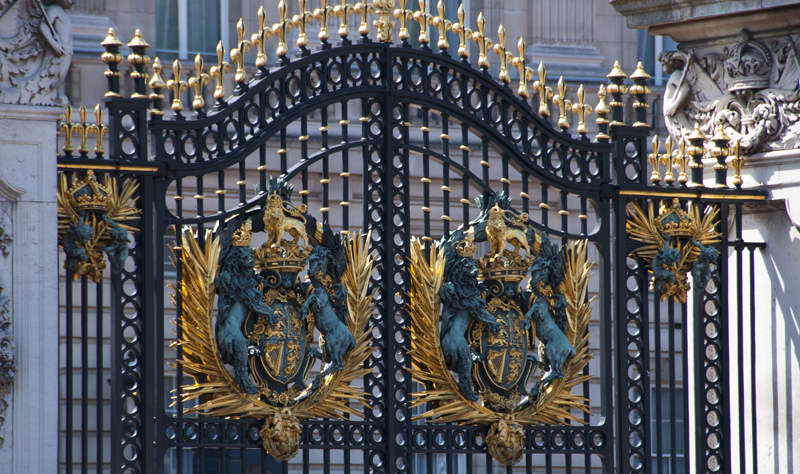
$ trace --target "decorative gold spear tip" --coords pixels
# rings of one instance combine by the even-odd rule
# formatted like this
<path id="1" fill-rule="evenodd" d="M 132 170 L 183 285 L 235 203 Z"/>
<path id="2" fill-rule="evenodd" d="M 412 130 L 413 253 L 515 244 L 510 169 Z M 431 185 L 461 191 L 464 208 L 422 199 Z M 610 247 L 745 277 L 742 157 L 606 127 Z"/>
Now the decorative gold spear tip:
<path id="1" fill-rule="evenodd" d="M 498 43 L 493 46 L 494 53 L 500 57 L 501 64 L 498 79 L 501 83 L 510 84 L 510 76 L 508 73 L 508 61 L 513 55 L 506 51 L 505 43 L 506 39 L 506 31 L 502 23 L 498 28 Z"/>
<path id="2" fill-rule="evenodd" d="M 541 117 L 550 117 L 549 102 L 553 97 L 553 89 L 546 85 L 546 68 L 541 60 L 537 70 L 539 79 L 533 83 L 533 88 L 539 95 L 540 99 L 540 103 L 538 112 Z"/>
<path id="3" fill-rule="evenodd" d="M 399 8 L 393 11 L 393 15 L 396 19 L 400 20 L 400 30 L 398 35 L 401 41 L 407 42 L 409 38 L 410 40 L 410 35 L 408 31 L 407 21 L 413 19 L 413 11 L 406 9 L 407 0 L 399 0 Z"/>
<path id="4" fill-rule="evenodd" d="M 518 95 L 525 99 L 529 99 L 529 92 L 527 82 L 533 79 L 534 72 L 530 67 L 526 67 L 525 62 L 526 43 L 521 36 L 517 44 L 519 56 L 512 59 L 512 64 L 519 72 L 520 80 L 519 82 Z"/>
<path id="5" fill-rule="evenodd" d="M 457 13 L 459 21 L 452 26 L 452 31 L 459 36 L 459 42 L 458 55 L 463 59 L 467 59 L 469 55 L 467 44 L 473 37 L 473 33 L 471 29 L 466 27 L 465 23 L 466 17 L 466 12 L 462 4 L 460 4 Z"/>
<path id="6" fill-rule="evenodd" d="M 657 135 L 652 138 L 652 153 L 648 155 L 648 160 L 652 168 L 650 180 L 653 184 L 658 184 L 662 178 L 661 178 L 659 166 L 661 162 L 659 153 L 660 145 L 660 141 Z"/>
<path id="7" fill-rule="evenodd" d="M 473 40 L 479 45 L 479 56 L 478 63 L 479 67 L 485 70 L 490 66 L 488 58 L 487 51 L 492 45 L 491 39 L 487 38 L 485 32 L 485 26 L 486 22 L 483 12 L 480 12 L 477 19 L 478 31 L 477 33 L 473 33 Z"/>
<path id="8" fill-rule="evenodd" d="M 279 38 L 279 43 L 276 52 L 278 57 L 283 58 L 289 52 L 287 41 L 287 33 L 294 25 L 293 21 L 287 18 L 287 6 L 284 0 L 280 0 L 278 7 L 280 22 L 272 25 L 273 33 Z"/>
<path id="9" fill-rule="evenodd" d="M 565 98 L 566 89 L 566 85 L 562 75 L 557 84 L 559 94 L 552 98 L 553 102 L 559 107 L 559 116 L 558 125 L 562 130 L 566 130 L 569 128 L 570 124 L 567 118 L 567 114 L 571 112 L 572 106 L 571 100 Z"/>
<path id="10" fill-rule="evenodd" d="M 334 8 L 329 6 L 328 5 L 328 0 L 320 0 L 320 8 L 315 9 L 313 14 L 315 19 L 320 22 L 320 29 L 317 37 L 323 42 L 327 42 L 330 37 L 327 26 L 330 16 L 334 14 Z"/>
<path id="11" fill-rule="evenodd" d="M 212 67 L 210 71 L 210 75 L 215 82 L 214 98 L 219 101 L 223 100 L 226 94 L 224 86 L 224 75 L 229 72 L 231 68 L 228 62 L 224 61 L 225 51 L 222 41 L 219 41 L 216 50 L 218 61 L 217 66 Z"/>
<path id="12" fill-rule="evenodd" d="M 740 156 L 741 149 L 740 140 L 736 140 L 736 143 L 734 144 L 733 151 L 734 158 L 731 160 L 731 164 L 734 169 L 735 174 L 732 182 L 734 186 L 738 189 L 740 189 L 743 183 L 741 175 L 741 171 L 745 163 L 745 159 Z"/>
<path id="13" fill-rule="evenodd" d="M 103 125 L 103 111 L 99 103 L 95 108 L 94 113 L 96 121 L 96 124 L 89 125 L 87 128 L 88 133 L 96 137 L 96 143 L 93 150 L 96 155 L 103 155 L 105 151 L 103 144 L 103 136 L 107 134 L 108 131 L 107 126 Z"/>
<path id="14" fill-rule="evenodd" d="M 673 172 L 672 158 L 673 152 L 673 138 L 669 134 L 665 142 L 665 147 L 666 153 L 660 156 L 660 164 L 665 166 L 665 170 L 664 179 L 665 183 L 669 185 L 673 183 L 675 179 Z"/>
<path id="15" fill-rule="evenodd" d="M 438 16 L 433 18 L 433 25 L 439 29 L 439 39 L 437 43 L 438 48 L 443 51 L 449 49 L 449 43 L 447 40 L 447 31 L 452 29 L 452 24 L 445 16 L 445 6 L 442 0 L 439 0 L 437 6 Z"/>
<path id="16" fill-rule="evenodd" d="M 194 93 L 194 98 L 192 104 L 193 108 L 198 111 L 202 109 L 205 104 L 202 92 L 203 86 L 209 84 L 210 80 L 209 75 L 204 73 L 204 63 L 200 54 L 197 54 L 195 60 L 195 67 L 196 75 L 188 80 L 188 84 Z"/>
<path id="17" fill-rule="evenodd" d="M 588 130 L 586 126 L 586 118 L 592 111 L 592 107 L 584 102 L 586 94 L 583 84 L 581 84 L 578 89 L 577 93 L 578 103 L 573 105 L 572 110 L 574 114 L 578 115 L 578 121 L 577 132 L 582 135 L 588 134 Z"/>
<path id="18" fill-rule="evenodd" d="M 177 58 L 173 63 L 173 69 L 174 79 L 169 80 L 166 87 L 173 91 L 174 97 L 171 106 L 172 110 L 179 114 L 184 109 L 182 102 L 183 94 L 187 91 L 188 87 L 187 82 L 182 80 L 182 66 L 179 60 Z"/>
<path id="19" fill-rule="evenodd" d="M 423 46 L 429 44 L 430 40 L 427 27 L 433 23 L 433 16 L 427 13 L 427 0 L 419 0 L 419 10 L 415 11 L 412 18 L 420 25 L 420 33 L 418 39 L 419 43 Z"/>

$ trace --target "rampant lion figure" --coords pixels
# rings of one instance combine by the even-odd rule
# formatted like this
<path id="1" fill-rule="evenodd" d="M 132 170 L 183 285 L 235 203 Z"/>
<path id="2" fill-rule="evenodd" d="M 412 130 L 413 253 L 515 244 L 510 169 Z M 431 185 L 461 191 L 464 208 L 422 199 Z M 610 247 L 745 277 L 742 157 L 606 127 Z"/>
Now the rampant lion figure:
<path id="1" fill-rule="evenodd" d="M 345 250 L 338 235 L 334 235 L 327 223 L 323 231 L 321 245 L 314 248 L 308 258 L 308 274 L 310 278 L 312 292 L 300 307 L 300 319 L 305 320 L 310 309 L 314 314 L 314 323 L 322 335 L 320 341 L 323 359 L 327 364 L 312 384 L 312 389 L 317 388 L 322 380 L 328 375 L 344 368 L 343 358 L 355 345 L 355 339 L 347 326 L 348 317 L 347 296 L 344 286 L 339 281 L 347 266 Z"/>
<path id="2" fill-rule="evenodd" d="M 551 381 L 564 377 L 563 368 L 564 364 L 575 355 L 575 349 L 566 336 L 566 301 L 563 295 L 555 293 L 565 276 L 563 264 L 563 253 L 556 244 L 550 244 L 547 234 L 543 234 L 540 255 L 535 259 L 531 269 L 531 278 L 529 285 L 534 300 L 525 316 L 525 327 L 533 320 L 536 324 L 536 336 L 541 342 L 544 347 L 540 349 L 544 371 L 548 371 L 547 375 L 539 381 L 539 389 L 545 389 Z"/>
<path id="3" fill-rule="evenodd" d="M 124 266 L 129 254 L 128 243 L 128 232 L 114 221 L 103 215 L 103 220 L 109 224 L 109 243 L 103 246 L 103 250 L 107 253 L 109 261 L 111 264 L 111 270 L 113 274 L 120 274 Z"/>
<path id="4" fill-rule="evenodd" d="M 675 265 L 679 263 L 681 259 L 681 254 L 679 250 L 670 246 L 670 239 L 667 238 L 663 247 L 659 247 L 651 262 L 651 268 L 653 275 L 653 289 L 660 295 L 663 288 L 668 285 L 677 283 L 675 273 L 673 269 Z"/>
<path id="5" fill-rule="evenodd" d="M 75 272 L 80 265 L 89 261 L 88 253 L 84 247 L 93 237 L 93 228 L 85 222 L 85 213 L 81 213 L 77 223 L 73 222 L 69 224 L 69 228 L 65 233 L 63 237 L 62 245 L 66 254 L 65 269 Z"/>
<path id="6" fill-rule="evenodd" d="M 458 255 L 453 242 L 463 236 L 463 232 L 453 233 L 453 238 L 443 243 L 446 261 L 446 281 L 440 290 L 442 305 L 440 340 L 445 362 L 448 368 L 458 375 L 458 387 L 465 398 L 475 401 L 479 398 L 473 387 L 471 375 L 474 362 L 476 357 L 466 338 L 467 331 L 472 321 L 477 320 L 486 324 L 491 332 L 497 332 L 498 325 L 495 317 L 486 310 L 486 302 L 481 295 L 481 286 L 478 280 L 476 259 Z"/>
<path id="7" fill-rule="evenodd" d="M 694 239 L 690 239 L 692 243 L 699 248 L 700 252 L 697 258 L 693 263 L 691 273 L 694 279 L 695 289 L 701 291 L 706 287 L 711 277 L 710 265 L 716 262 L 720 252 L 715 248 L 711 246 L 707 246 L 703 245 Z"/>
<path id="8" fill-rule="evenodd" d="M 231 246 L 220 257 L 220 270 L 215 282 L 219 298 L 218 306 L 219 310 L 215 328 L 215 334 L 221 360 L 225 363 L 233 366 L 235 379 L 243 391 L 252 394 L 257 392 L 258 388 L 249 379 L 247 368 L 248 355 L 256 348 L 250 348 L 242 330 L 243 323 L 250 310 L 265 316 L 270 324 L 277 322 L 277 317 L 273 312 L 262 300 L 263 294 L 259 288 L 259 283 L 263 284 L 263 278 L 254 272 L 254 258 L 252 249 L 247 246 Z"/>

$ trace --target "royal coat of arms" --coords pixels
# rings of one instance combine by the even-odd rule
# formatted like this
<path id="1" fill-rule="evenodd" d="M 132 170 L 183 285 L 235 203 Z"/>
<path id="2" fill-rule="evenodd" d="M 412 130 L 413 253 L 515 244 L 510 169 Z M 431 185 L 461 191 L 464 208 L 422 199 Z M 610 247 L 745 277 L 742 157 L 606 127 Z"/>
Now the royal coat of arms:
<path id="1" fill-rule="evenodd" d="M 631 252 L 630 258 L 638 256 L 645 261 L 653 276 L 650 287 L 664 302 L 672 296 L 676 302 L 686 303 L 687 292 L 690 288 L 687 275 L 691 271 L 696 289 L 704 289 L 711 278 L 711 265 L 716 263 L 720 252 L 712 245 L 721 242 L 721 235 L 716 229 L 718 223 L 717 216 L 720 210 L 711 208 L 702 215 L 696 205 L 690 204 L 687 210 L 676 197 L 671 203 L 662 202 L 658 214 L 655 214 L 653 203 L 649 203 L 647 216 L 637 204 L 631 202 L 626 208 L 628 219 L 626 224 L 627 232 L 631 239 L 646 244 Z"/>
<path id="2" fill-rule="evenodd" d="M 373 309 L 373 294 L 367 291 L 374 261 L 365 248 L 370 236 L 341 236 L 309 215 L 305 206 L 294 206 L 291 202 L 292 185 L 272 179 L 263 206 L 230 219 L 214 233 L 208 232 L 202 243 L 189 229 L 185 230 L 179 257 L 182 265 L 182 285 L 179 290 L 184 314 L 179 322 L 183 355 L 179 361 L 196 382 L 181 388 L 184 401 L 198 399 L 199 403 L 185 412 L 220 417 L 260 418 L 265 420 L 260 434 L 265 450 L 278 460 L 288 460 L 295 456 L 299 448 L 300 418 L 341 418 L 345 414 L 360 415 L 348 404 L 352 399 L 366 405 L 366 394 L 350 384 L 370 371 L 362 365 L 371 352 L 368 322 Z M 251 249 L 252 234 L 266 231 L 266 242 Z M 310 375 L 318 359 L 322 362 L 319 373 L 310 381 Z M 303 270 L 307 273 L 306 281 L 300 281 Z M 218 311 L 213 311 L 216 298 Z"/>
<path id="3" fill-rule="evenodd" d="M 523 426 L 530 424 L 561 424 L 567 419 L 582 423 L 579 413 L 589 413 L 585 398 L 571 394 L 571 388 L 589 379 L 582 371 L 592 357 L 588 352 L 588 323 L 593 309 L 587 295 L 591 264 L 587 261 L 585 241 L 561 248 L 550 242 L 548 236 L 529 224 L 527 215 L 514 212 L 506 193 L 495 193 L 477 199 L 481 212 L 477 219 L 460 228 L 426 252 L 420 242 L 412 241 L 410 311 L 411 318 L 413 378 L 426 386 L 426 391 L 413 394 L 412 406 L 428 405 L 430 409 L 416 418 L 443 423 L 491 424 L 486 440 L 490 455 L 506 466 L 520 461 L 524 439 Z M 476 258 L 475 253 L 479 242 L 489 242 L 489 252 Z"/>

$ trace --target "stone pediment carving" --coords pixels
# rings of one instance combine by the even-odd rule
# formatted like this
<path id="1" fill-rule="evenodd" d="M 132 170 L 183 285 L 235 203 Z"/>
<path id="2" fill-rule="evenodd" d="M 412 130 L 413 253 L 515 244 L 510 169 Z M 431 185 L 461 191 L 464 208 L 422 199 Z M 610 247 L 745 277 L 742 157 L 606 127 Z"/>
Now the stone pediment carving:
<path id="1" fill-rule="evenodd" d="M 31 105 L 60 105 L 65 102 L 65 98 L 58 95 L 58 90 L 69 69 L 73 52 L 71 21 L 66 11 L 74 4 L 74 0 L 0 0 L 0 103 Z"/>
<path id="2" fill-rule="evenodd" d="M 658 58 L 666 73 L 670 74 L 664 97 L 664 119 L 668 130 L 675 139 L 685 138 L 693 132 L 695 122 L 706 136 L 711 137 L 721 125 L 734 142 L 739 139 L 743 153 L 753 153 L 763 151 L 800 148 L 800 93 L 798 86 L 800 71 L 795 40 L 790 37 L 768 41 L 755 40 L 745 29 L 734 45 L 707 49 L 702 54 L 692 50 L 661 53 Z"/>

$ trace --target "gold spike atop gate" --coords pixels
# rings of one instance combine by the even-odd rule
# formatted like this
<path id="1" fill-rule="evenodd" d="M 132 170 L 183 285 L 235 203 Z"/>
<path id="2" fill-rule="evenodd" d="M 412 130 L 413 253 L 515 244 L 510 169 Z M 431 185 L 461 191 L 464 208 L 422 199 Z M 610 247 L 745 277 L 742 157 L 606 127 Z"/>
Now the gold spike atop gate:
<path id="1" fill-rule="evenodd" d="M 130 59 L 135 67 L 131 74 L 138 88 L 132 98 L 148 98 L 153 101 L 151 116 L 162 116 L 163 89 L 168 88 L 178 95 L 189 88 L 194 94 L 191 107 L 201 115 L 206 104 L 202 97 L 202 86 L 214 81 L 214 97 L 219 105 L 226 101 L 225 76 L 234 66 L 237 91 L 248 88 L 248 66 L 253 65 L 265 74 L 272 50 L 280 65 L 290 61 L 287 34 L 293 28 L 298 29 L 297 46 L 307 53 L 311 48 L 306 28 L 314 22 L 318 27 L 318 40 L 328 46 L 330 22 L 338 20 L 338 39 L 344 44 L 353 43 L 351 28 L 356 20 L 361 41 L 394 42 L 393 29 L 398 26 L 398 37 L 404 46 L 410 46 L 409 22 L 416 22 L 419 26 L 418 42 L 422 48 L 431 48 L 430 29 L 438 31 L 437 49 L 441 52 L 449 51 L 448 31 L 454 33 L 458 40 L 457 56 L 464 62 L 469 62 L 469 42 L 474 41 L 478 47 L 478 57 L 475 66 L 485 71 L 490 71 L 489 50 L 498 55 L 499 63 L 495 78 L 502 84 L 510 87 L 513 71 L 518 78 L 517 95 L 526 102 L 531 99 L 531 87 L 539 104 L 534 109 L 541 117 L 550 118 L 550 103 L 559 107 L 558 127 L 567 132 L 571 126 L 567 114 L 573 113 L 578 116 L 578 132 L 582 137 L 587 134 L 586 124 L 593 107 L 586 105 L 585 90 L 582 85 L 573 93 L 562 80 L 555 88 L 546 84 L 546 67 L 540 62 L 538 69 L 538 79 L 529 86 L 536 73 L 527 64 L 530 60 L 526 55 L 527 44 L 523 36 L 516 41 L 519 57 L 507 49 L 505 28 L 500 24 L 496 40 L 486 33 L 486 21 L 482 12 L 476 16 L 477 31 L 471 30 L 463 4 L 453 12 L 447 12 L 443 1 L 417 0 L 369 0 L 352 4 L 342 0 L 336 6 L 332 0 L 323 0 L 318 8 L 309 11 L 308 0 L 298 0 L 298 14 L 289 17 L 287 1 L 281 0 L 276 4 L 279 21 L 270 27 L 266 23 L 267 13 L 261 6 L 256 15 L 259 30 L 247 37 L 244 21 L 240 19 L 237 25 L 238 40 L 229 53 L 231 64 L 225 61 L 226 52 L 220 40 L 217 50 L 217 64 L 206 73 L 202 69 L 202 58 L 195 68 L 195 76 L 184 85 L 185 79 L 177 76 L 165 84 L 161 76 L 161 62 L 157 57 L 153 62 L 148 84 L 153 92 L 148 96 L 142 93 L 149 63 L 145 50 L 149 46 L 139 31 L 131 42 L 135 47 Z M 597 140 L 608 140 L 608 128 L 624 125 L 621 119 L 624 93 L 631 94 L 636 109 L 642 110 L 647 107 L 646 96 L 651 90 L 645 83 L 649 78 L 640 65 L 630 77 L 621 69 L 618 61 L 607 76 L 611 83 L 597 92 L 598 101 L 594 109 L 599 130 Z M 122 60 L 119 50 L 123 43 L 112 29 L 102 44 L 106 50 L 102 59 L 109 66 L 105 74 L 109 79 L 108 97 L 119 97 L 119 64 Z M 176 114 L 183 111 L 182 98 L 176 96 L 171 103 Z M 627 78 L 635 84 L 629 89 L 623 83 Z M 173 64 L 173 71 L 182 71 L 181 63 Z M 639 120 L 634 126 L 648 125 Z M 564 95 L 576 94 L 574 100 Z M 274 37 L 275 43 L 271 48 L 269 44 Z M 455 13 L 455 19 L 447 18 Z M 608 95 L 611 103 L 605 103 Z"/>

